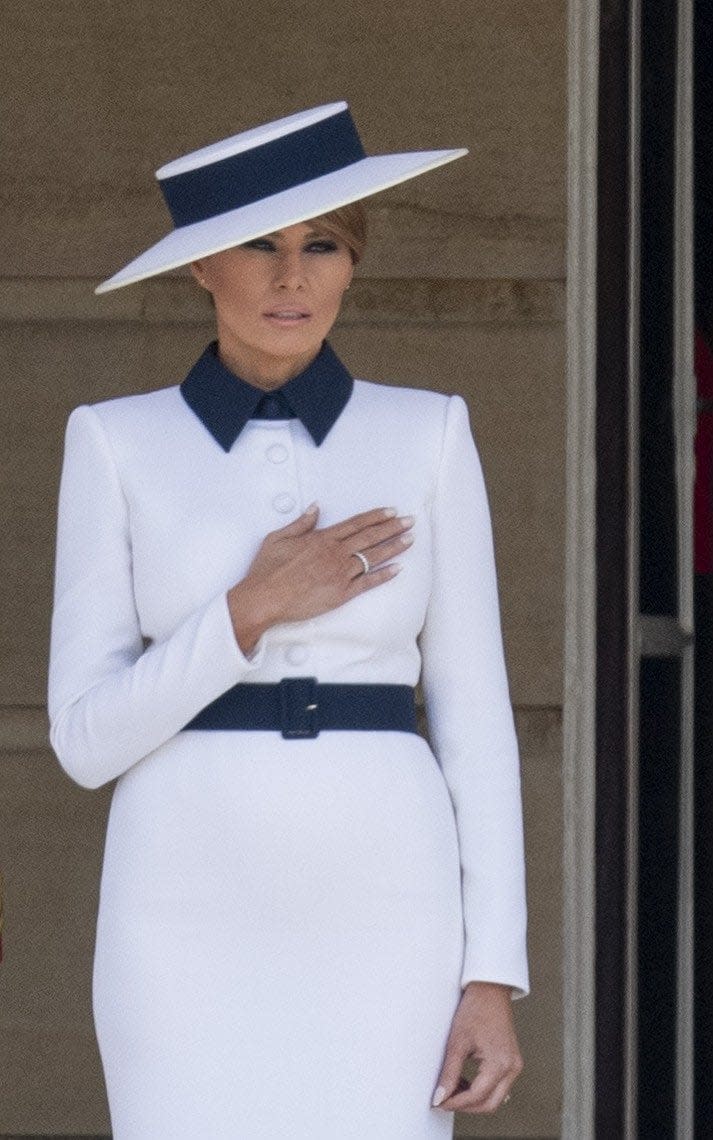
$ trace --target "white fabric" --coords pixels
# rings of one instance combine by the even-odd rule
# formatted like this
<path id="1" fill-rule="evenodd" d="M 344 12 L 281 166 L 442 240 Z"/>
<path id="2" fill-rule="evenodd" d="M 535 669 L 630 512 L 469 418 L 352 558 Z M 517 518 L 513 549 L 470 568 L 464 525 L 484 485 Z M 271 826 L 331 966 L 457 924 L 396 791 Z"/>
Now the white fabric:
<path id="1" fill-rule="evenodd" d="M 64 769 L 82 786 L 95 787 L 118 776 L 108 825 L 95 958 L 95 1014 L 116 1140 L 230 1140 L 288 1135 L 296 1140 L 434 1140 L 452 1135 L 452 1115 L 429 1106 L 460 987 L 472 979 L 502 982 L 526 993 L 524 877 L 518 759 L 501 639 L 492 537 L 485 489 L 463 399 L 357 381 L 350 402 L 320 448 L 297 420 L 250 422 L 226 455 L 174 388 L 75 408 L 68 422 L 60 498 L 49 695 L 52 744 Z M 415 538 L 395 579 L 312 621 L 281 624 L 267 632 L 250 660 L 235 644 L 225 593 L 244 574 L 265 534 L 293 519 L 314 499 L 321 505 L 320 526 L 380 505 L 416 515 Z M 276 733 L 179 731 L 206 704 L 235 683 L 314 675 L 319 681 L 417 683 L 421 656 L 433 753 L 421 738 L 408 733 L 324 732 L 314 741 L 285 741 Z"/>

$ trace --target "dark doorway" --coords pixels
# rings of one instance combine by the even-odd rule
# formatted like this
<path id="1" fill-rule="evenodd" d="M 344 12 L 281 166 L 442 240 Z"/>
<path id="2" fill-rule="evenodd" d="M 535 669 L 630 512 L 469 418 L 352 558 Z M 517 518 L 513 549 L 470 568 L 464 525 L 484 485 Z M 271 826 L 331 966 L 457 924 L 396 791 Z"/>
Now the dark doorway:
<path id="1" fill-rule="evenodd" d="M 603 1 L 600 10 L 597 337 L 596 1015 L 595 1134 L 599 1139 L 690 1140 L 693 1126 L 693 802 L 694 674 L 693 451 L 696 409 L 693 376 L 693 265 L 691 167 L 693 37 L 691 0 Z"/>
<path id="2" fill-rule="evenodd" d="M 713 865 L 713 127 L 713 7 L 708 0 L 696 0 L 694 12 L 695 41 L 694 72 L 694 187 L 696 368 L 698 403 L 696 451 L 695 524 L 695 870 L 694 884 L 695 910 L 694 1018 L 695 1036 L 695 1138 L 713 1137 L 713 983 L 710 964 L 713 954 L 713 889 L 710 882 Z"/>

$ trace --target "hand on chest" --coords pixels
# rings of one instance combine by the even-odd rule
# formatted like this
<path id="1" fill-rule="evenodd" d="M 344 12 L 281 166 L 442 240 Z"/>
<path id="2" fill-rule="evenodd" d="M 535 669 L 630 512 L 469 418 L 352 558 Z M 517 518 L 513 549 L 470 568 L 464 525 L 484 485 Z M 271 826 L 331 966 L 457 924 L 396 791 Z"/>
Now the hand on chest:
<path id="1" fill-rule="evenodd" d="M 284 421 L 250 421 L 228 454 L 200 436 L 201 446 L 192 455 L 169 450 L 152 455 L 129 491 L 135 597 L 142 622 L 156 636 L 173 626 L 195 607 L 244 576 L 264 536 L 294 520 L 313 500 L 320 504 L 319 526 L 329 526 L 361 511 L 388 506 L 416 517 L 413 546 L 399 558 L 403 570 L 396 578 L 318 619 L 324 630 L 349 627 L 349 632 L 389 639 L 409 628 L 415 635 L 423 622 L 430 580 L 429 512 L 433 473 L 405 436 L 393 439 L 393 433 L 344 432 L 316 447 L 298 420 Z"/>

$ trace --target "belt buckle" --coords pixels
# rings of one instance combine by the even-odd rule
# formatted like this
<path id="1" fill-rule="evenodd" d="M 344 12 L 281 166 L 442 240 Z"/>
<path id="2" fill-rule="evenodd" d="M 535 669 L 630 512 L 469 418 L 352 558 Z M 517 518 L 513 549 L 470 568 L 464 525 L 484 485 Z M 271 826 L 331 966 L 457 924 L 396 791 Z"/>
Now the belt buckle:
<path id="1" fill-rule="evenodd" d="M 319 735 L 318 714 L 317 681 L 315 677 L 297 678 L 283 678 L 279 683 L 280 724 L 283 739 L 314 739 Z"/>

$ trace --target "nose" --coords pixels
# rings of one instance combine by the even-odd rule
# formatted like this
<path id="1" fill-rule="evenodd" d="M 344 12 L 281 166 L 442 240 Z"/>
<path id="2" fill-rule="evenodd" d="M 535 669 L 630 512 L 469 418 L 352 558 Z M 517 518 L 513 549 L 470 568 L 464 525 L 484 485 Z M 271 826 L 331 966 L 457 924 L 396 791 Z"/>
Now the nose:
<path id="1" fill-rule="evenodd" d="M 276 272 L 276 285 L 281 288 L 293 290 L 303 287 L 306 281 L 305 270 L 301 251 L 282 251 L 277 259 Z"/>

